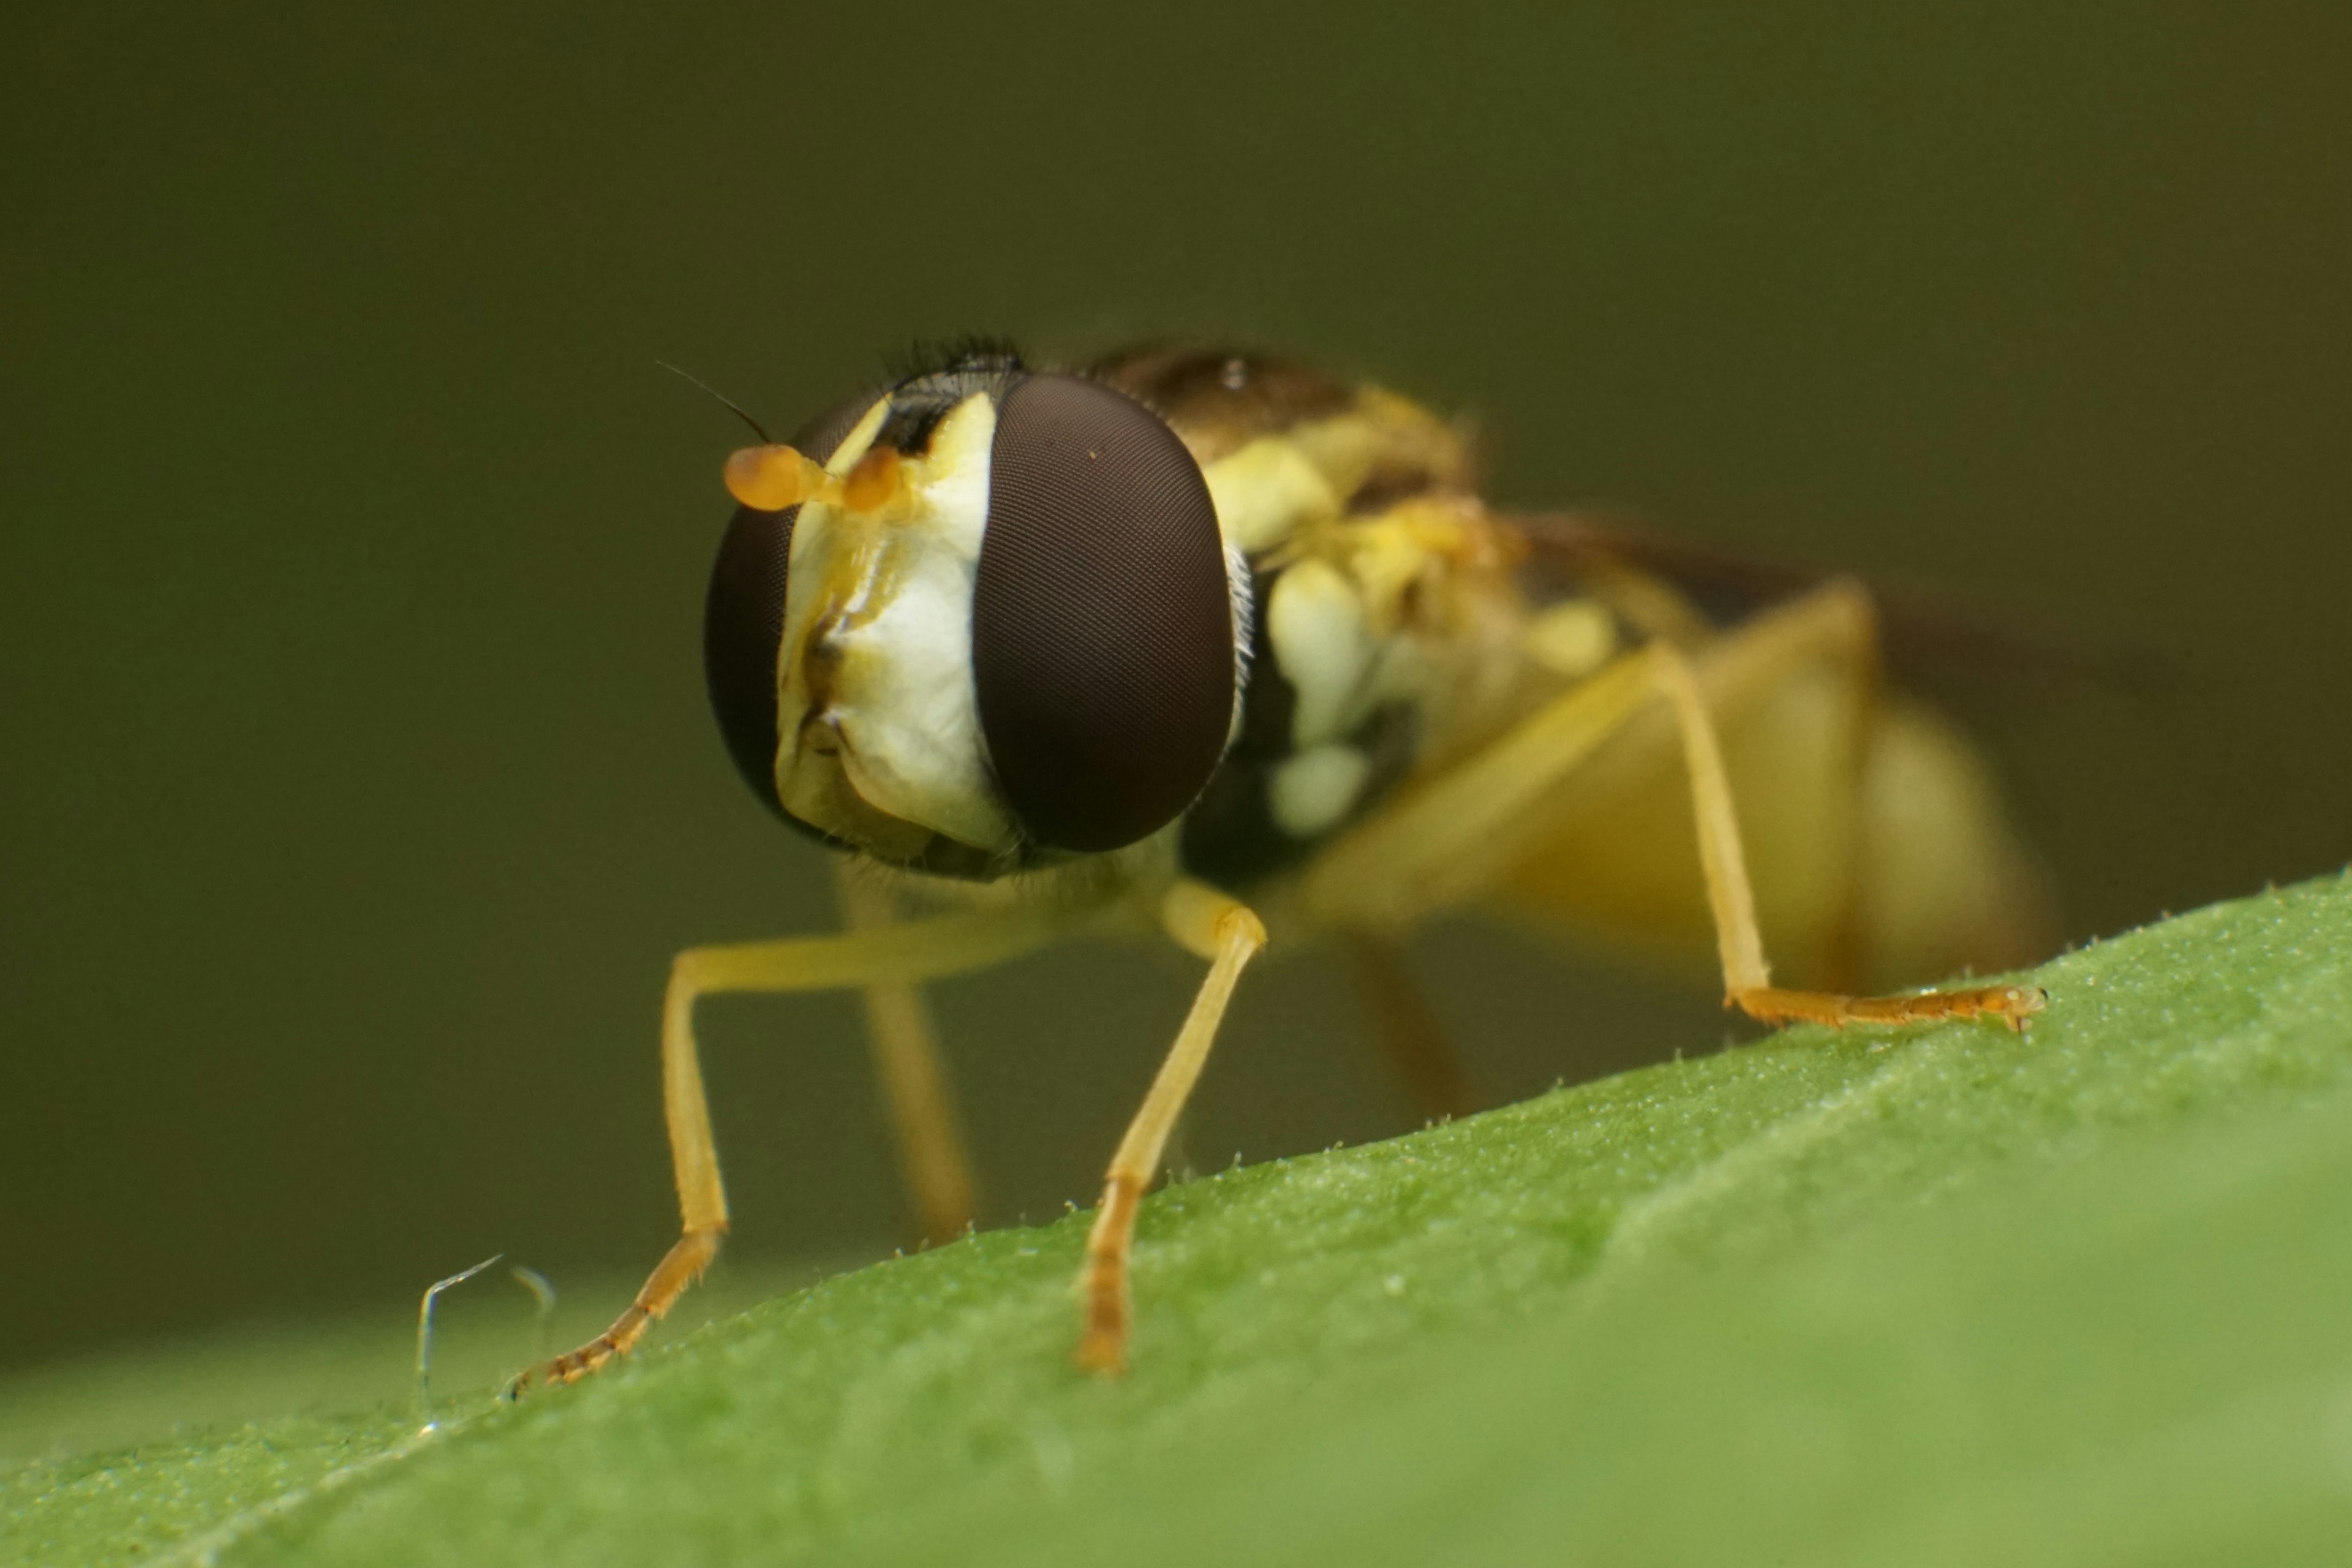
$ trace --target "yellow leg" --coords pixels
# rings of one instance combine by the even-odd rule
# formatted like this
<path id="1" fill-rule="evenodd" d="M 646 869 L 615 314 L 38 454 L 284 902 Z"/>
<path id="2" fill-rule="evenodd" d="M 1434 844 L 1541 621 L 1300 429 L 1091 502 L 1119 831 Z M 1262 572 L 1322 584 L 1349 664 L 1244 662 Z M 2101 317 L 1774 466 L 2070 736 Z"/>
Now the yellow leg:
<path id="1" fill-rule="evenodd" d="M 1778 612 L 1759 618 L 1743 636 L 1733 637 L 1696 677 L 1708 716 L 1738 711 L 1808 661 L 1833 675 L 1838 701 L 1817 744 L 1833 750 L 1836 759 L 1823 780 L 1836 826 L 1813 852 L 1830 862 L 1830 907 L 1820 951 L 1811 955 L 1819 973 L 1832 985 L 1851 985 L 1862 961 L 1866 814 L 1864 789 L 1883 675 L 1874 608 L 1866 591 L 1851 580 L 1835 580 Z"/>
<path id="2" fill-rule="evenodd" d="M 1685 657 L 1664 641 L 1622 658 L 1540 709 L 1496 742 L 1347 832 L 1308 868 L 1299 885 L 1303 911 L 1319 924 L 1340 930 L 1395 931 L 1444 905 L 1468 900 L 1496 885 L 1571 804 L 1575 776 L 1600 748 L 1638 720 L 1654 698 L 1666 698 L 1690 782 L 1706 893 L 1729 1003 L 1759 1018 L 1886 1023 L 1989 1013 L 2016 1029 L 2045 999 L 2031 988 L 1991 987 L 1880 998 L 1856 998 L 1770 987 L 1729 787 L 1709 710 L 1768 687 L 1792 658 L 1867 631 L 1867 606 L 1850 590 L 1836 590 L 1708 662 L 1705 692 Z"/>
<path id="3" fill-rule="evenodd" d="M 1686 655 L 1722 739 L 1764 904 L 1759 914 L 1784 962 L 1791 960 L 1815 982 L 1851 990 L 1853 976 L 1877 966 L 1865 899 L 1870 808 L 1864 792 L 1871 759 L 1885 731 L 1874 613 L 1867 595 L 1853 583 L 1832 582 L 1716 637 L 1662 639 Z M 1673 951 L 1714 942 L 1685 800 L 1685 755 L 1669 710 L 1648 703 L 1590 764 L 1561 779 L 1547 797 L 1547 831 L 1514 862 L 1496 890 L 1500 900 L 1554 921 L 1599 928 L 1624 945 Z"/>
<path id="4" fill-rule="evenodd" d="M 677 956 L 663 1005 L 662 1062 L 666 1118 L 682 1219 L 682 1233 L 623 1314 L 606 1331 L 578 1349 L 522 1373 L 509 1387 L 513 1395 L 538 1383 L 571 1382 L 629 1351 L 654 1320 L 663 1316 L 715 1257 L 729 1220 L 692 1026 L 693 1005 L 702 996 L 724 993 L 782 993 L 910 983 L 982 968 L 1042 946 L 1085 921 L 1087 910 L 1057 908 L 963 914 L 863 931 L 691 949 Z"/>
<path id="5" fill-rule="evenodd" d="M 864 995 L 869 1039 L 905 1183 L 914 1205 L 921 1240 L 936 1247 L 954 1239 L 971 1225 L 973 1212 L 973 1180 L 943 1058 L 920 990 L 909 982 L 866 985 Z M 836 863 L 836 883 L 845 918 L 851 930 L 874 930 L 892 925 L 898 917 L 889 889 L 845 857 Z"/>
<path id="6" fill-rule="evenodd" d="M 1860 998 L 1823 993 L 1783 990 L 1770 986 L 1728 782 L 1705 700 L 1685 658 L 1663 642 L 1646 650 L 1659 686 L 1673 709 L 1685 752 L 1703 868 L 1726 986 L 1726 1004 L 1764 1021 L 1804 1020 L 1841 1026 L 1851 1023 L 1904 1023 L 1981 1015 L 1995 1016 L 2014 1031 L 2022 1031 L 2027 1017 L 2046 1005 L 2046 995 L 2036 987 L 2000 986 L 1937 991 L 1904 996 Z"/>
<path id="7" fill-rule="evenodd" d="M 1653 694 L 1653 679 L 1643 654 L 1625 655 L 1543 707 L 1491 745 L 1375 813 L 1319 853 L 1300 878 L 1301 910 L 1317 925 L 1335 931 L 1400 931 L 1435 910 L 1467 900 L 1492 887 L 1549 825 L 1557 792 L 1601 743 L 1619 733 Z"/>
<path id="8" fill-rule="evenodd" d="M 1680 641 L 1720 738 L 1759 900 L 1759 917 L 1777 961 L 1805 972 L 1805 984 L 1840 991 L 1932 977 L 1968 965 L 2005 968 L 2046 950 L 2044 905 L 2033 864 L 2009 831 L 1990 781 L 1964 745 L 1928 710 L 1884 689 L 1875 616 L 1868 594 L 1852 582 L 1832 582 L 1696 646 Z M 1713 924 L 1685 802 L 1685 752 L 1670 710 L 1653 703 L 1574 775 L 1559 777 L 1528 838 L 1481 894 L 1553 924 L 1606 933 L 1623 946 L 1675 955 L 1714 949 Z"/>
<path id="9" fill-rule="evenodd" d="M 1161 910 L 1162 924 L 1172 939 L 1212 963 L 1187 1019 L 1110 1163 L 1078 1284 L 1085 1304 L 1085 1328 L 1075 1359 L 1081 1367 L 1107 1375 L 1122 1370 L 1130 1321 L 1129 1266 L 1139 1205 L 1161 1160 L 1168 1137 L 1199 1077 L 1241 970 L 1265 942 L 1263 926 L 1249 908 L 1198 884 L 1181 881 L 1169 893 Z"/>
<path id="10" fill-rule="evenodd" d="M 1467 1115 L 1476 1108 L 1464 1063 L 1410 973 L 1402 944 L 1380 932 L 1351 931 L 1342 943 L 1375 1035 L 1419 1115 L 1433 1121 Z"/>

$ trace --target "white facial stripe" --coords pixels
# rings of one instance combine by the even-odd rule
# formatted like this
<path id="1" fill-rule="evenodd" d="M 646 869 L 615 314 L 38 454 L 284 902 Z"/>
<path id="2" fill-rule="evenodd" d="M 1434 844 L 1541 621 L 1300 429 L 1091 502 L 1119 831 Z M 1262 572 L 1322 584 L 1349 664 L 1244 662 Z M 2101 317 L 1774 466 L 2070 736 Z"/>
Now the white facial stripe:
<path id="1" fill-rule="evenodd" d="M 810 628 L 829 623 L 828 664 L 818 683 L 827 702 L 824 716 L 841 737 L 839 764 L 860 797 L 877 810 L 982 849 L 1009 850 L 1017 837 L 987 778 L 971 663 L 972 590 L 987 510 L 995 410 L 988 397 L 975 395 L 941 420 L 926 456 L 906 459 L 907 498 L 878 514 L 855 516 L 818 503 L 804 506 L 795 524 L 789 571 L 779 710 L 782 798 L 807 798 L 787 786 L 795 767 L 832 765 L 824 759 L 802 755 L 801 733 L 813 694 L 803 664 Z M 881 416 L 871 412 L 827 466 L 841 472 L 869 447 Z M 839 834 L 846 824 L 816 823 Z"/>

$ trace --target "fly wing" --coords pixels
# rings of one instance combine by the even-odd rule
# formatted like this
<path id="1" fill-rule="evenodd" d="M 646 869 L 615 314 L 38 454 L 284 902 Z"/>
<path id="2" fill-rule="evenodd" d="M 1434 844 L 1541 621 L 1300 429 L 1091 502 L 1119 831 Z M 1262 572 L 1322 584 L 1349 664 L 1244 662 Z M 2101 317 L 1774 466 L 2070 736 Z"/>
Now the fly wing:
<path id="1" fill-rule="evenodd" d="M 2178 673 L 2168 655 L 2147 647 L 2121 646 L 2077 635 L 2046 623 L 2022 622 L 2010 607 L 1973 603 L 1963 596 L 1863 578 L 1877 611 L 1885 656 L 1900 675 L 1943 689 L 1950 674 L 1990 675 L 2063 694 L 2100 686 L 2148 695 L 2177 684 Z M 1505 514 L 1501 519 L 1527 542 L 1528 569 L 1537 584 L 1563 591 L 1597 571 L 1633 571 L 1670 584 L 1717 626 L 1727 626 L 1851 573 L 1831 572 L 1674 536 L 1605 510 Z"/>

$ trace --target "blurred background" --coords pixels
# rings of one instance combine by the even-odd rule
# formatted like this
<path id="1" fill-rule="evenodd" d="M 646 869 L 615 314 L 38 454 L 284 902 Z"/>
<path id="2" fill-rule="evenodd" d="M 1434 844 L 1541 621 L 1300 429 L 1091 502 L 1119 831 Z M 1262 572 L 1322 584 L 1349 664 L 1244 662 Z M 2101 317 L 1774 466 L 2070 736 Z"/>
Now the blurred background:
<path id="1" fill-rule="evenodd" d="M 2173 658 L 2168 689 L 2047 690 L 1958 672 L 1963 702 L 2054 871 L 2074 940 L 2345 862 L 2352 483 L 2352 14 L 2336 7 L 1847 6 L 1133 7 L 487 7 L 425 0 L 405 6 L 18 5 L 0 30 L 0 1367 L 232 1321 L 409 1308 L 423 1283 L 499 1248 L 564 1279 L 634 1276 L 675 1233 L 655 1065 L 656 996 L 675 948 L 831 924 L 822 859 L 765 816 L 731 772 L 705 710 L 698 621 L 735 421 L 653 363 L 676 361 L 787 429 L 919 335 L 1010 331 L 1051 354 L 1174 330 L 1284 347 L 1481 419 L 1506 502 L 1619 502 L 1695 540 L 1917 586 L 1991 618 Z M 994 1224 L 1084 1204 L 1190 993 L 1191 964 L 1089 945 L 936 990 Z M 714 1003 L 703 1038 L 745 1257 L 882 1254 L 907 1226 L 850 997 Z M 1490 1098 L 1734 1038 L 1706 979 L 1637 974 L 1464 918 L 1429 931 L 1414 959 Z M 1201 1169 L 1401 1131 L 1412 1120 L 1367 1050 L 1339 966 L 1309 953 L 1254 976 L 1186 1127 L 1184 1156 Z"/>

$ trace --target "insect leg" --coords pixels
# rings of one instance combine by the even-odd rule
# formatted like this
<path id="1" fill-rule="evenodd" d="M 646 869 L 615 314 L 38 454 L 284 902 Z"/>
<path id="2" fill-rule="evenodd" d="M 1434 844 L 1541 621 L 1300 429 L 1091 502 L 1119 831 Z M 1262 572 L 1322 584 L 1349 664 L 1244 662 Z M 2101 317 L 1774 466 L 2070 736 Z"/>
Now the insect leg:
<path id="1" fill-rule="evenodd" d="M 1843 989 L 1854 985 L 1866 946 L 1863 908 L 1867 823 L 1864 781 L 1878 721 L 1881 675 L 1876 615 L 1868 592 L 1853 580 L 1840 578 L 1760 616 L 1713 645 L 1695 671 L 1711 720 L 1723 722 L 1788 689 L 1791 679 L 1810 669 L 1821 679 L 1809 740 L 1785 734 L 1776 745 L 1811 748 L 1823 760 L 1814 784 L 1826 806 L 1821 831 L 1805 856 L 1813 867 L 1812 939 L 1800 954 L 1828 985 Z"/>
<path id="2" fill-rule="evenodd" d="M 1212 963 L 1174 1044 L 1111 1161 L 1078 1284 L 1084 1300 L 1085 1330 L 1075 1357 L 1080 1367 L 1111 1375 L 1123 1368 L 1130 1320 L 1129 1265 L 1139 1204 L 1160 1165 L 1171 1131 L 1197 1080 L 1243 966 L 1265 944 L 1264 927 L 1250 909 L 1198 883 L 1178 882 L 1162 903 L 1161 922 L 1169 936 Z"/>
<path id="3" fill-rule="evenodd" d="M 919 989 L 913 983 L 891 982 L 866 985 L 864 995 L 868 1035 L 907 1188 L 914 1205 L 922 1240 L 941 1246 L 962 1233 L 973 1217 L 973 1182 L 953 1096 L 929 1011 Z M 852 930 L 874 930 L 895 924 L 898 915 L 890 891 L 845 857 L 836 862 L 836 885 L 846 921 Z"/>
<path id="4" fill-rule="evenodd" d="M 1486 748 L 1377 811 L 1327 847 L 1305 870 L 1298 887 L 1303 911 L 1318 925 L 1329 930 L 1397 931 L 1439 908 L 1464 901 L 1490 889 L 1551 824 L 1553 800 L 1562 783 L 1652 699 L 1654 684 L 1644 654 L 1622 657 L 1539 709 Z"/>
<path id="5" fill-rule="evenodd" d="M 1988 774 L 1948 727 L 1923 707 L 1886 689 L 1874 603 L 1860 584 L 1842 578 L 1759 616 L 1690 658 L 1734 778 L 1753 872 L 1766 887 L 1762 921 L 1781 958 L 1808 971 L 1809 985 L 1833 992 L 1948 973 L 1968 966 L 2006 968 L 2044 953 L 2053 942 L 2046 892 L 2036 868 L 2008 832 Z M 1810 840 L 1790 806 L 1789 763 L 1822 794 Z M 1681 748 L 1660 724 L 1655 747 L 1662 777 Z M 1788 700 L 1809 688 L 1812 700 Z"/>
<path id="6" fill-rule="evenodd" d="M 1729 786 L 1712 719 L 1686 659 L 1662 642 L 1644 651 L 1659 689 L 1670 702 L 1683 742 L 1707 895 L 1715 923 L 1727 1004 L 1763 1021 L 1811 1021 L 1841 1026 L 1851 1023 L 1904 1023 L 1989 1014 L 2021 1032 L 2027 1016 L 2045 1005 L 2046 996 L 2036 988 L 2011 986 L 1976 987 L 1887 997 L 1857 997 L 1771 987 Z"/>
<path id="7" fill-rule="evenodd" d="M 974 912 L 859 931 L 689 949 L 676 957 L 665 997 L 661 1051 L 666 1116 L 683 1231 L 625 1312 L 605 1332 L 578 1349 L 524 1372 L 509 1387 L 516 1394 L 535 1384 L 572 1381 L 627 1352 L 653 1321 L 664 1315 L 716 1255 L 729 1222 L 692 1025 L 693 1006 L 701 996 L 727 993 L 793 993 L 912 982 L 979 969 L 1040 947 L 1081 922 L 1085 911 L 1055 908 Z"/>
<path id="8" fill-rule="evenodd" d="M 1731 1004 L 1759 1017 L 1894 1023 L 1989 1012 L 2014 1027 L 2042 1003 L 2039 992 L 2001 986 L 1874 999 L 1775 989 L 1769 984 L 1747 866 L 1710 708 L 1737 709 L 1783 679 L 1792 663 L 1867 635 L 1867 605 L 1853 590 L 1832 588 L 1710 651 L 1700 674 L 1664 641 L 1621 658 L 1540 708 L 1486 748 L 1408 792 L 1342 835 L 1308 866 L 1300 881 L 1301 911 L 1325 929 L 1396 931 L 1439 908 L 1496 891 L 1587 802 L 1579 787 L 1587 763 L 1615 736 L 1646 749 L 1650 726 L 1637 724 L 1655 697 L 1666 697 L 1673 723 L 1657 727 L 1659 743 L 1678 749 L 1692 793 L 1704 879 L 1704 918 L 1711 921 Z"/>
<path id="9" fill-rule="evenodd" d="M 1350 931 L 1341 943 L 1376 1037 L 1416 1109 L 1427 1120 L 1440 1120 L 1467 1115 L 1476 1108 L 1465 1064 L 1410 972 L 1402 944 L 1385 933 Z"/>

